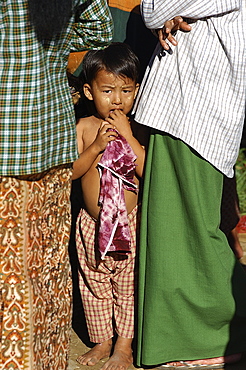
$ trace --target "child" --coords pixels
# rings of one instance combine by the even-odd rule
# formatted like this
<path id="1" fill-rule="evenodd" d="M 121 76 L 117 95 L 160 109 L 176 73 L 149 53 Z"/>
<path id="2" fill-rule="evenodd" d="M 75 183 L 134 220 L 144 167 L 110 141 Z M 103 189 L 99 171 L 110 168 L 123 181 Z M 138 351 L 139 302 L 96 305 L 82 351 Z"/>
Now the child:
<path id="1" fill-rule="evenodd" d="M 138 197 L 136 188 L 142 175 L 144 163 L 144 149 L 133 135 L 132 130 L 132 123 L 127 116 L 131 109 L 139 86 L 137 82 L 139 66 L 139 60 L 126 44 L 120 43 L 113 43 L 104 50 L 94 51 L 89 51 L 83 60 L 83 72 L 86 80 L 83 88 L 86 98 L 93 103 L 96 110 L 92 116 L 80 119 L 77 125 L 78 146 L 80 157 L 74 164 L 73 179 L 81 177 L 81 181 L 85 208 L 81 210 L 77 220 L 76 235 L 76 243 L 81 271 L 80 278 L 80 287 L 90 339 L 96 345 L 88 352 L 77 359 L 80 364 L 93 366 L 104 358 L 110 356 L 112 349 L 112 339 L 116 332 L 117 338 L 112 355 L 101 369 L 126 370 L 132 363 L 132 350 L 131 346 L 134 332 L 134 275 L 136 244 L 136 220 Z M 113 162 L 114 167 L 109 168 Z"/>

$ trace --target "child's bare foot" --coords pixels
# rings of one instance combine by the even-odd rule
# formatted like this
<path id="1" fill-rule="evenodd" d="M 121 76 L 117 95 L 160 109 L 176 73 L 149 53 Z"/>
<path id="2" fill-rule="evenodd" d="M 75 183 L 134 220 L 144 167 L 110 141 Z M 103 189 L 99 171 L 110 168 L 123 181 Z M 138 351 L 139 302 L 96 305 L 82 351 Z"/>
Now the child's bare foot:
<path id="1" fill-rule="evenodd" d="M 126 338 L 118 337 L 113 354 L 110 358 L 103 366 L 100 370 L 127 370 L 132 363 L 133 363 L 132 348 L 131 349 L 132 339 L 130 338 Z"/>
<path id="2" fill-rule="evenodd" d="M 102 359 L 110 356 L 111 351 L 112 347 L 112 339 L 110 339 L 102 343 L 98 344 L 97 344 L 90 350 L 77 358 L 77 362 L 83 365 L 93 366 L 99 362 Z"/>

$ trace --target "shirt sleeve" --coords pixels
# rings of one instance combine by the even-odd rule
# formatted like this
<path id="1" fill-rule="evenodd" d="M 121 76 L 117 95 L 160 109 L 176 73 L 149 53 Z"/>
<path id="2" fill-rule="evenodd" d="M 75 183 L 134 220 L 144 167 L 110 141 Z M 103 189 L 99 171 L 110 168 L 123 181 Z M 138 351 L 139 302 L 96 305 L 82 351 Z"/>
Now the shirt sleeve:
<path id="1" fill-rule="evenodd" d="M 186 18 L 197 19 L 208 17 L 216 16 L 221 14 L 240 10 L 242 6 L 242 0 L 209 0 L 203 1 L 191 0 L 187 1 L 179 0 L 171 0 L 167 1 L 161 0 L 142 0 L 141 5 L 141 12 L 145 23 L 148 28 L 152 29 L 156 29 L 161 28 L 166 21 L 172 19 L 176 16 L 181 16 Z"/>
<path id="2" fill-rule="evenodd" d="M 88 0 L 80 1 L 76 8 L 75 17 L 75 21 L 73 27 L 71 44 L 72 46 L 72 51 L 78 51 L 92 49 L 98 49 L 108 45 L 112 39 L 113 33 L 113 22 L 111 14 L 106 0 L 94 0 L 92 1 Z"/>

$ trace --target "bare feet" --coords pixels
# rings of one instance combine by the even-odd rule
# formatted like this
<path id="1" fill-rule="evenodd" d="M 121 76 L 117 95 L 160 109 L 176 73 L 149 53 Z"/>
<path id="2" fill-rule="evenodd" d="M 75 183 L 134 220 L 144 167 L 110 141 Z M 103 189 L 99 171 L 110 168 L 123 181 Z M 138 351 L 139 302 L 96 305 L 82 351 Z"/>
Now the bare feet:
<path id="1" fill-rule="evenodd" d="M 103 366 L 100 370 L 127 370 L 132 363 L 133 363 L 132 348 L 131 349 L 132 340 L 133 339 L 129 338 L 118 337 L 118 338 L 116 342 L 113 354 L 110 358 Z"/>
<path id="2" fill-rule="evenodd" d="M 237 362 L 241 360 L 242 356 L 241 352 L 237 354 L 213 358 L 199 360 L 195 360 L 189 361 L 190 360 L 184 361 L 170 362 L 166 364 L 170 366 L 172 366 L 181 367 L 185 365 L 208 365 L 221 364 L 225 363 L 228 364 Z"/>
<path id="3" fill-rule="evenodd" d="M 94 366 L 96 364 L 102 359 L 110 356 L 111 351 L 112 347 L 112 339 L 110 339 L 102 343 L 98 344 L 97 344 L 90 350 L 77 358 L 77 362 L 81 364 L 82 365 Z"/>

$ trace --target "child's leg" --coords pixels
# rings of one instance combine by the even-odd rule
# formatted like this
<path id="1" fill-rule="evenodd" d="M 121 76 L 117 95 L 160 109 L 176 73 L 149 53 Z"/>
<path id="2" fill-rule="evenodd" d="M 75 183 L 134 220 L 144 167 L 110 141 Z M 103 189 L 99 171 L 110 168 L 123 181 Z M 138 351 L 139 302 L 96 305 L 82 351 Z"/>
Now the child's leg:
<path id="1" fill-rule="evenodd" d="M 98 344 L 93 349 L 78 358 L 78 362 L 84 365 L 95 365 L 101 359 L 109 356 L 112 348 L 113 327 L 112 323 L 113 309 L 113 304 L 112 287 L 110 279 L 110 271 L 101 263 L 98 268 L 96 267 L 94 242 L 95 234 L 95 223 L 83 209 L 78 218 L 76 230 L 76 245 L 81 269 L 79 275 L 79 284 L 90 340 Z"/>
<path id="2" fill-rule="evenodd" d="M 136 215 L 137 209 L 134 209 L 128 217 L 131 235 L 131 254 L 129 254 L 127 259 L 115 259 L 115 266 L 114 270 L 115 272 L 112 277 L 112 282 L 114 301 L 114 315 L 116 330 L 118 336 L 112 356 L 104 365 L 101 370 L 126 370 L 133 363 L 132 350 L 132 341 L 134 334 L 134 273 L 135 267 L 136 245 Z"/>

